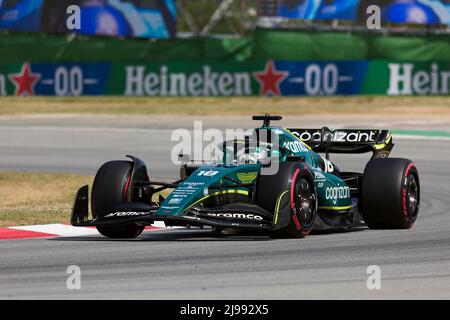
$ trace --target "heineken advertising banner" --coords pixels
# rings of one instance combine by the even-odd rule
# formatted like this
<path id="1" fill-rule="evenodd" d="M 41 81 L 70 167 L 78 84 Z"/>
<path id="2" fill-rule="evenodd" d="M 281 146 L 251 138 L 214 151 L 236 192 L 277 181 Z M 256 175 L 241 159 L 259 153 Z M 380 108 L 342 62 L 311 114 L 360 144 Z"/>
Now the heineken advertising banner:
<path id="1" fill-rule="evenodd" d="M 0 95 L 14 95 L 21 96 L 44 95 L 67 96 L 96 95 L 153 96 L 253 96 L 257 95 L 278 96 L 314 96 L 370 94 L 393 95 L 449 95 L 450 62 L 393 62 L 372 60 L 342 61 L 273 61 L 269 60 L 244 63 L 222 63 L 214 62 L 194 63 L 190 62 L 135 64 L 88 63 L 72 64 L 22 64 L 0 65 Z"/>

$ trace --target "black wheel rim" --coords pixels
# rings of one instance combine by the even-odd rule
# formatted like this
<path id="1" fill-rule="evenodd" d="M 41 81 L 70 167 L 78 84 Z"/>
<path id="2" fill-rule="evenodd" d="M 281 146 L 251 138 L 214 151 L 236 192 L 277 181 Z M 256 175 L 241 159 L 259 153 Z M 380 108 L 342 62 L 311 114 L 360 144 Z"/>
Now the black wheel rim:
<path id="1" fill-rule="evenodd" d="M 406 191 L 406 206 L 409 218 L 413 221 L 416 217 L 418 212 L 419 202 L 419 190 L 416 178 L 412 173 L 408 177 Z"/>
<path id="2" fill-rule="evenodd" d="M 315 213 L 316 207 L 316 197 L 312 187 L 310 183 L 304 178 L 300 178 L 296 184 L 295 189 L 295 202 L 296 214 L 299 221 L 304 227 L 309 227 L 313 221 Z"/>

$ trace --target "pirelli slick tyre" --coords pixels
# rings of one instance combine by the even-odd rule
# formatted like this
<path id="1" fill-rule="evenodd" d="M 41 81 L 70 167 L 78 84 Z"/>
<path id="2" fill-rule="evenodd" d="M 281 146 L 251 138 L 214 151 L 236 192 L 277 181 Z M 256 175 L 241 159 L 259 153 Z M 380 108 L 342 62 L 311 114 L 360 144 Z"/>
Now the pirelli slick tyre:
<path id="1" fill-rule="evenodd" d="M 382 159 L 374 159 L 369 161 L 365 168 L 362 180 L 361 196 L 363 217 L 366 224 L 373 229 L 408 229 L 413 225 L 417 218 L 420 205 L 420 187 L 418 171 L 413 162 L 407 159 L 395 158 L 386 158 Z"/>
<path id="2" fill-rule="evenodd" d="M 118 204 L 127 201 L 127 190 L 130 184 L 132 168 L 132 163 L 128 161 L 111 161 L 102 165 L 95 177 L 92 190 L 92 196 L 91 208 L 94 219 L 98 217 L 102 217 L 110 213 L 108 210 Z M 97 226 L 97 230 L 103 235 L 110 238 L 134 238 L 141 234 L 145 226 L 139 226 L 134 223 L 116 226 Z"/>
<path id="3" fill-rule="evenodd" d="M 279 169 L 275 175 L 258 175 L 255 193 L 255 203 L 266 210 L 275 214 L 277 202 L 280 197 L 288 197 L 289 201 L 290 210 L 288 214 L 290 214 L 288 225 L 278 230 L 273 232 L 272 236 L 277 237 L 302 238 L 309 234 L 313 227 L 317 212 L 317 199 L 312 174 L 305 164 L 297 162 L 284 162 L 279 164 Z"/>

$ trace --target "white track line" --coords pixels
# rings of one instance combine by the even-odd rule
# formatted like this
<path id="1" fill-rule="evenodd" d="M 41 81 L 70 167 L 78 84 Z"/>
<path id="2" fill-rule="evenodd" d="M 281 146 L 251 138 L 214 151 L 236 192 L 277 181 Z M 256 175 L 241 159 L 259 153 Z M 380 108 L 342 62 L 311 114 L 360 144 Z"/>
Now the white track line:
<path id="1" fill-rule="evenodd" d="M 90 227 L 75 227 L 70 225 L 64 224 L 45 224 L 41 225 L 36 225 L 20 226 L 10 227 L 7 229 L 19 230 L 54 235 L 57 237 L 61 236 L 68 237 L 86 236 L 95 235 L 100 235 L 96 228 Z M 172 229 L 185 228 L 183 227 L 167 227 L 163 221 L 155 221 L 152 226 L 159 229 L 152 229 L 155 230 Z"/>

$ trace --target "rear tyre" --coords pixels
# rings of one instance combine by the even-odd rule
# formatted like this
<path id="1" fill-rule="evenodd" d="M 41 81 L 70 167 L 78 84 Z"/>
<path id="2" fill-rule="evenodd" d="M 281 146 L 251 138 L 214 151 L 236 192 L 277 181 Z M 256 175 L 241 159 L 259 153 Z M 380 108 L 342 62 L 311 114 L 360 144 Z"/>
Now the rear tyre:
<path id="1" fill-rule="evenodd" d="M 111 212 L 109 211 L 118 204 L 131 200 L 127 196 L 131 178 L 132 168 L 132 163 L 128 161 L 111 161 L 102 165 L 95 177 L 92 190 L 92 200 L 91 207 L 94 218 L 103 217 Z M 103 235 L 110 238 L 135 238 L 143 232 L 145 226 L 140 226 L 135 223 L 116 226 L 97 226 L 97 230 Z"/>
<path id="2" fill-rule="evenodd" d="M 313 178 L 310 172 L 304 164 L 296 162 L 279 163 L 279 169 L 276 175 L 259 175 L 256 186 L 255 203 L 266 210 L 277 214 L 277 203 L 280 197 L 287 197 L 290 208 L 289 212 L 290 216 L 288 225 L 272 233 L 274 237 L 302 238 L 309 234 L 313 227 L 315 221 L 317 210 L 317 199 L 314 187 Z"/>
<path id="3" fill-rule="evenodd" d="M 411 228 L 417 218 L 420 204 L 420 188 L 419 177 L 417 169 L 413 162 L 407 159 L 395 158 L 371 159 L 367 164 L 363 175 L 361 196 L 363 217 L 366 224 L 373 229 L 406 229 Z"/>

